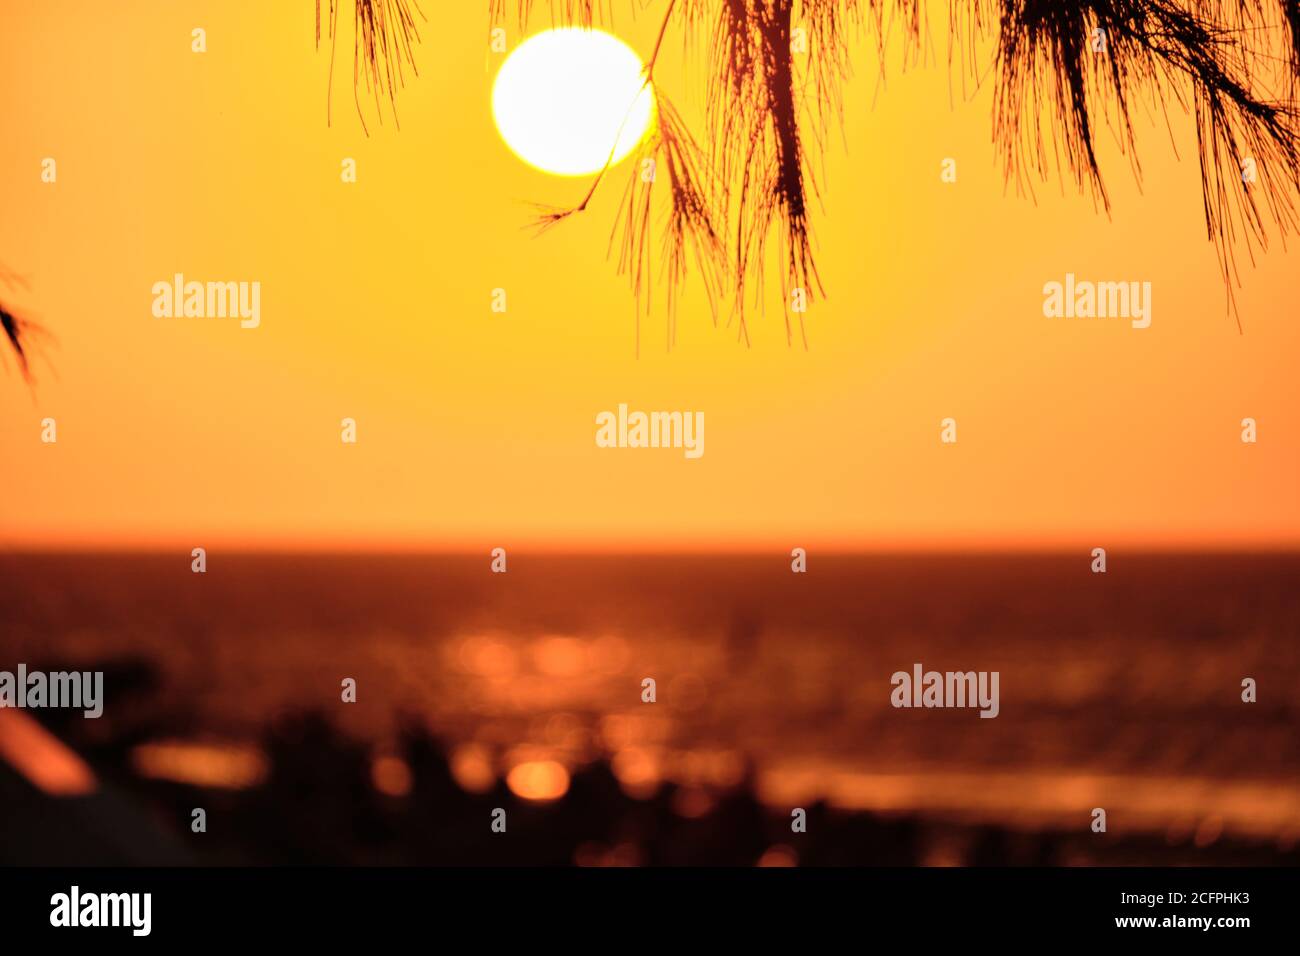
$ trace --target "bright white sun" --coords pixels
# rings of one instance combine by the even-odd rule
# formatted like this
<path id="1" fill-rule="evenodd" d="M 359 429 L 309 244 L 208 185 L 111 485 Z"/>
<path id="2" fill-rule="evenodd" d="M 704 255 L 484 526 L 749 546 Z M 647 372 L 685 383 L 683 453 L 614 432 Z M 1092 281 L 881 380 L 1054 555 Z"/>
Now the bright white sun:
<path id="1" fill-rule="evenodd" d="M 592 174 L 625 158 L 644 137 L 654 121 L 654 95 L 645 82 L 643 66 L 637 53 L 616 37 L 596 29 L 566 28 L 539 33 L 525 41 L 508 56 L 495 79 L 492 96 L 493 115 L 498 131 L 510 148 L 525 162 L 552 174 L 571 176 Z"/>

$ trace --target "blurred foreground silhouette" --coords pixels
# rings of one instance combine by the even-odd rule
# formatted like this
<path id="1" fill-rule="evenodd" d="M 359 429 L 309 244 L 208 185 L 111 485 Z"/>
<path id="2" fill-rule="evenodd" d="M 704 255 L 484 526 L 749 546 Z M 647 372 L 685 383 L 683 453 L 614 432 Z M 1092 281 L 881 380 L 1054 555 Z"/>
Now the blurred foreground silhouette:
<path id="1" fill-rule="evenodd" d="M 190 574 L 187 555 L 0 555 L 0 668 L 104 670 L 104 717 L 87 721 L 77 711 L 0 709 L 0 860 L 6 863 L 772 865 L 1297 864 L 1300 860 L 1300 741 L 1296 738 L 1300 559 L 1289 555 L 1127 556 L 1119 572 L 1093 576 L 1076 556 L 820 557 L 816 574 L 793 576 L 784 562 L 763 557 L 623 558 L 513 557 L 507 590 L 478 556 L 225 556 L 206 574 Z M 888 675 L 916 661 L 940 668 L 998 669 L 1002 676 L 1001 716 L 985 721 L 969 710 L 893 710 Z M 1240 701 L 1242 677 L 1259 681 L 1259 703 Z M 657 702 L 641 702 L 642 677 L 657 678 Z M 1090 831 L 1093 807 L 1107 809 L 1107 833 Z M 341 702 L 342 678 L 356 679 L 356 703 Z M 806 833 L 791 832 L 792 809 L 806 810 Z M 193 809 L 206 811 L 206 833 L 191 832 Z M 506 810 L 506 833 L 491 831 L 493 809 Z"/>
<path id="2" fill-rule="evenodd" d="M 539 803 L 521 799 L 500 779 L 484 793 L 468 793 L 457 782 L 441 743 L 413 726 L 402 735 L 399 750 L 384 759 L 401 761 L 409 783 L 396 795 L 377 788 L 368 748 L 338 732 L 320 714 L 300 714 L 279 720 L 262 741 L 271 768 L 263 784 L 232 791 L 128 777 L 112 771 L 121 743 L 107 743 L 91 756 L 104 766 L 103 785 L 95 794 L 68 798 L 44 795 L 8 767 L 0 766 L 0 863 L 8 865 L 232 865 L 243 864 L 432 865 L 906 866 L 915 865 L 1171 865 L 1300 864 L 1300 852 L 1256 841 L 1217 840 L 1209 847 L 1150 836 L 1120 837 L 1077 831 L 1020 832 L 1016 828 L 926 821 L 913 814 L 845 813 L 818 802 L 807 807 L 807 833 L 791 833 L 789 815 L 758 803 L 749 777 L 727 790 L 703 795 L 667 782 L 646 799 L 629 799 L 607 760 L 578 769 L 561 799 Z M 207 833 L 189 833 L 192 809 L 206 809 Z M 507 832 L 490 832 L 493 809 L 506 810 Z"/>

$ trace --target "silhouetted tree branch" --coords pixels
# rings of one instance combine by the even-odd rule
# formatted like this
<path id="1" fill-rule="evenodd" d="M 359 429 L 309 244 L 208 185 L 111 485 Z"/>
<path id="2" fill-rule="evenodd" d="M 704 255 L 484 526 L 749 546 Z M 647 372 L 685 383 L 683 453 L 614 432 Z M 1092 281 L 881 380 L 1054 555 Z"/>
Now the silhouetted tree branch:
<path id="1" fill-rule="evenodd" d="M 0 301 L 0 327 L 10 347 L 14 352 L 20 374 L 29 385 L 33 383 L 31 364 L 34 348 L 43 340 L 48 340 L 53 337 L 40 325 L 20 316 L 2 301 Z M 12 291 L 18 288 L 26 289 L 26 283 L 21 277 L 7 270 L 0 264 L 0 284 Z"/>
<path id="2" fill-rule="evenodd" d="M 993 82 L 993 140 L 1008 181 L 1032 197 L 1034 181 L 1067 176 L 1108 211 L 1110 203 L 1097 153 L 1098 131 L 1108 128 L 1140 178 L 1133 112 L 1181 107 L 1194 117 L 1207 236 L 1214 244 L 1233 312 L 1238 249 L 1266 248 L 1271 224 L 1284 237 L 1297 227 L 1300 154 L 1300 0 L 948 0 L 949 64 L 979 88 L 988 76 Z M 669 342 L 673 293 L 694 260 L 713 304 L 726 292 L 743 339 L 748 292 L 760 303 L 768 241 L 778 242 L 784 293 L 797 286 L 809 297 L 824 294 L 814 257 L 809 200 L 817 193 L 814 160 L 842 115 L 842 86 L 850 71 L 850 39 L 865 32 L 884 65 L 890 37 L 901 38 L 905 63 L 924 55 L 927 27 L 920 0 L 658 0 L 662 23 L 646 76 L 659 104 L 659 127 L 643 146 L 623 197 L 618 263 L 648 308 L 654 229 L 651 194 L 657 181 L 667 183 L 661 273 L 669 288 Z M 354 82 L 393 96 L 416 41 L 411 0 L 354 0 L 358 25 Z M 708 62 L 704 146 L 690 135 L 653 69 L 664 35 L 676 25 L 686 42 L 701 40 Z M 643 0 L 487 0 L 491 24 L 512 16 L 523 30 L 545 9 L 552 25 L 607 25 L 615 9 L 643 10 Z M 539 223 L 547 227 L 585 210 L 609 172 L 607 163 L 576 206 L 546 211 Z M 636 182 L 647 158 L 668 175 Z M 808 40 L 805 59 L 791 49 L 796 27 Z M 339 0 L 329 0 L 330 35 L 336 39 L 335 24 Z"/>
<path id="3" fill-rule="evenodd" d="M 425 18 L 415 0 L 352 0 L 354 15 L 354 45 L 353 80 L 354 102 L 364 131 L 369 135 L 359 95 L 362 85 L 374 95 L 377 114 L 382 124 L 383 99 L 387 98 L 397 126 L 396 94 L 405 84 L 405 69 L 418 76 L 413 49 L 420 39 L 415 17 Z M 329 91 L 327 98 L 327 122 L 332 120 L 332 83 L 338 39 L 338 11 L 344 0 L 326 0 L 325 26 L 331 47 Z M 322 32 L 322 0 L 316 0 L 316 42 L 319 49 Z"/>

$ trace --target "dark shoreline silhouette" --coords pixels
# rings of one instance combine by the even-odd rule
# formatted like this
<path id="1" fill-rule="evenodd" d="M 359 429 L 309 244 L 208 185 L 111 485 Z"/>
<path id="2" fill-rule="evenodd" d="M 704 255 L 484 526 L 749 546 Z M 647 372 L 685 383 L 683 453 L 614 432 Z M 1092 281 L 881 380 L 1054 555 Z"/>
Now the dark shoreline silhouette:
<path id="1" fill-rule="evenodd" d="M 135 777 L 122 770 L 123 742 L 112 741 L 86 754 L 101 776 L 101 788 L 91 797 L 57 798 L 42 794 L 0 763 L 0 800 L 7 809 L 0 823 L 0 865 L 383 865 L 524 866 L 551 865 L 753 866 L 769 859 L 800 866 L 1014 865 L 1299 865 L 1300 849 L 1281 852 L 1266 843 L 1226 839 L 1198 848 L 1190 839 L 1177 846 L 1150 834 L 1127 836 L 1039 831 L 928 820 L 914 814 L 885 815 L 837 810 L 820 801 L 807 807 L 807 832 L 791 833 L 789 815 L 758 802 L 750 779 L 716 794 L 708 813 L 687 819 L 674 806 L 679 786 L 667 781 L 648 800 L 627 797 L 606 760 L 576 770 L 564 797 L 544 804 L 521 800 L 500 780 L 486 793 L 468 793 L 457 784 L 440 741 L 412 725 L 401 737 L 399 754 L 411 771 L 410 791 L 398 797 L 381 793 L 370 783 L 369 748 L 339 732 L 321 714 L 305 713 L 279 719 L 262 741 L 272 769 L 262 785 L 232 792 Z M 190 833 L 191 811 L 198 806 L 206 811 L 207 832 Z M 495 808 L 506 810 L 507 832 L 493 833 L 489 824 Z M 947 856 L 935 858 L 935 846 L 948 846 Z"/>
<path id="2" fill-rule="evenodd" d="M 398 864 L 883 865 L 1269 864 L 1297 862 L 1297 676 L 1300 672 L 1300 557 L 1292 555 L 1127 555 L 1102 579 L 1077 556 L 817 556 L 813 573 L 796 577 L 780 555 L 600 558 L 512 556 L 509 575 L 493 576 L 480 556 L 217 555 L 206 575 L 191 574 L 186 555 L 0 555 L 0 666 L 105 671 L 102 719 L 61 711 L 23 711 L 84 759 L 100 782 L 94 796 L 48 797 L 0 758 L 0 855 L 6 863 Z M 1002 714 L 990 721 L 968 712 L 891 710 L 888 673 L 912 662 L 1002 671 Z M 180 783 L 191 776 L 141 773 L 138 752 L 161 741 L 183 746 L 227 743 L 265 762 L 262 778 L 227 788 Z M 566 775 L 559 800 L 532 802 L 502 778 L 511 766 L 549 759 Z M 467 747 L 481 750 L 492 777 L 486 793 L 463 786 L 453 762 Z M 1260 702 L 1240 702 L 1241 676 L 1259 679 Z M 641 703 L 640 677 L 658 676 L 659 701 Z M 358 703 L 340 702 L 340 677 L 357 678 Z M 1104 835 L 1088 829 L 1094 805 L 1111 815 Z M 398 780 L 384 790 L 375 778 L 381 754 Z M 807 810 L 807 833 L 790 832 L 791 808 Z M 206 809 L 207 833 L 189 831 L 194 807 Z M 507 811 L 507 834 L 491 832 L 492 809 Z"/>

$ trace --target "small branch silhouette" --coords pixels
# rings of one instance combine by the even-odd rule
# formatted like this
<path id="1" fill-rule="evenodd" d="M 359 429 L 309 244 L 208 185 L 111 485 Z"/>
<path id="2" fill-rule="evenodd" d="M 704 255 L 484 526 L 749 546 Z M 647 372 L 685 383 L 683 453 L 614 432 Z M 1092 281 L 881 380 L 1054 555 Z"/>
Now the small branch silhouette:
<path id="1" fill-rule="evenodd" d="M 359 95 L 362 85 L 374 95 L 377 115 L 382 124 L 384 98 L 389 101 L 395 123 L 400 130 L 396 104 L 396 93 L 405 86 L 405 71 L 409 69 L 413 76 L 418 76 L 413 50 L 420 40 L 416 17 L 425 18 L 415 0 L 352 0 L 354 9 L 354 48 L 353 81 L 354 102 L 364 133 L 369 134 Z M 334 63 L 338 40 L 338 11 L 344 0 L 327 0 L 329 6 L 325 11 L 326 33 L 330 41 L 330 73 L 327 97 L 327 123 L 331 122 Z M 322 0 L 316 0 L 316 44 L 319 49 L 322 33 Z"/>
<path id="2" fill-rule="evenodd" d="M 53 336 L 42 326 L 19 315 L 0 300 L 0 328 L 15 356 L 20 374 L 29 386 L 34 386 L 31 362 L 41 344 L 53 342 Z M 27 291 L 27 283 L 19 276 L 0 265 L 0 283 L 12 291 L 20 288 Z"/>
<path id="3" fill-rule="evenodd" d="M 1098 130 L 1109 129 L 1140 180 L 1133 112 L 1181 107 L 1193 117 L 1207 236 L 1215 248 L 1230 311 L 1236 316 L 1237 254 L 1243 246 L 1251 262 L 1274 228 L 1284 238 L 1299 226 L 1300 177 L 1300 0 L 948 0 L 948 69 L 962 73 L 963 91 L 993 88 L 993 139 L 1008 185 L 1032 197 L 1035 179 L 1068 178 L 1107 212 L 1111 206 L 1096 150 Z M 661 274 L 668 286 L 669 342 L 673 339 L 673 302 L 691 260 L 698 266 L 713 310 L 728 297 L 741 339 L 747 341 L 746 300 L 761 308 L 769 241 L 778 243 L 783 299 L 797 286 L 807 298 L 825 295 L 815 258 L 810 207 L 819 190 L 814 171 L 834 126 L 842 126 L 842 88 L 851 71 L 849 40 L 865 31 L 879 59 L 882 82 L 890 47 L 900 42 L 905 65 L 925 58 L 931 41 L 920 0 L 628 0 L 627 9 L 656 5 L 663 15 L 645 75 L 659 105 L 659 124 L 641 149 L 619 213 L 618 267 L 629 275 L 641 312 L 651 297 L 653 185 L 635 180 L 647 159 L 668 174 Z M 395 110 L 418 41 L 416 0 L 353 0 L 355 28 L 353 86 L 359 116 L 361 86 Z M 665 37 L 676 23 L 688 48 L 701 36 L 708 63 L 704 146 L 691 136 L 654 72 Z M 512 15 L 523 30 L 546 10 L 551 26 L 605 26 L 623 0 L 487 0 L 489 22 L 494 25 Z M 610 174 L 617 137 L 607 161 L 576 206 L 544 209 L 535 224 L 543 231 L 586 209 Z M 344 0 L 329 0 L 325 13 L 331 44 L 331 93 L 338 10 Z M 322 0 L 317 0 L 317 44 L 321 35 Z M 787 340 L 795 341 L 789 313 L 785 309 Z M 807 43 L 795 54 L 796 30 Z"/>
<path id="4" fill-rule="evenodd" d="M 1270 222 L 1284 238 L 1298 227 L 1296 197 L 1300 190 L 1300 123 L 1296 106 L 1300 81 L 1300 0 L 951 0 L 948 20 L 950 69 L 959 68 L 979 88 L 988 75 L 994 78 L 993 136 L 1008 183 L 1032 197 L 1034 180 L 1067 174 L 1105 210 L 1111 207 L 1096 151 L 1097 130 L 1109 126 L 1140 179 L 1132 111 L 1145 101 L 1164 111 L 1171 102 L 1189 111 L 1195 123 L 1207 236 L 1213 242 L 1234 317 L 1238 249 L 1267 248 Z M 808 144 L 822 152 L 830 127 L 842 118 L 842 85 L 850 73 L 848 39 L 864 29 L 873 36 L 882 67 L 891 36 L 901 36 L 906 64 L 922 58 L 928 36 L 918 0 L 669 0 L 652 61 L 674 16 L 688 37 L 707 34 L 706 162 L 681 164 L 694 145 L 671 106 L 661 112 L 661 127 L 648 152 L 660 154 L 677 143 L 679 175 L 670 177 L 670 216 L 663 264 L 669 290 L 669 340 L 673 339 L 672 292 L 685 275 L 680 243 L 689 235 L 710 263 L 715 237 L 728 233 L 725 269 L 741 337 L 747 339 L 745 308 L 749 289 L 760 306 L 768 239 L 775 237 L 781 246 L 783 297 L 796 286 L 808 297 L 824 294 L 815 261 L 808 206 L 817 189 Z M 625 193 L 619 267 L 630 270 L 638 300 L 648 299 L 651 231 L 648 193 L 632 182 Z M 609 3 L 550 0 L 551 21 L 603 26 L 612 16 Z M 542 220 L 547 227 L 585 209 L 608 174 L 605 168 L 576 207 L 552 211 Z M 542 3 L 514 0 L 515 15 L 523 29 Z M 797 62 L 792 40 L 797 26 L 807 41 L 805 62 Z M 493 23 L 507 15 L 508 0 L 488 0 Z M 978 53 L 984 39 L 992 39 L 992 63 L 980 63 Z M 717 270 L 702 267 L 713 303 Z"/>

